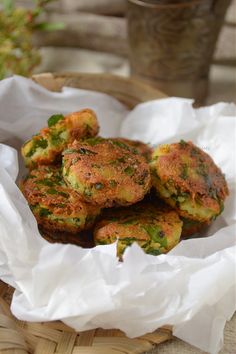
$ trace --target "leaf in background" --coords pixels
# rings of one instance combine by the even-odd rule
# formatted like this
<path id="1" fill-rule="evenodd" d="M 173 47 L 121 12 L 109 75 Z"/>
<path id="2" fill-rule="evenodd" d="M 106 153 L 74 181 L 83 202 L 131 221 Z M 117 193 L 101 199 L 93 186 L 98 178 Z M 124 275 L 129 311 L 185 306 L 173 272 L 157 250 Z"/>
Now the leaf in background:
<path id="1" fill-rule="evenodd" d="M 4 12 L 8 15 L 12 12 L 14 4 L 14 0 L 3 0 L 3 6 Z"/>
<path id="2" fill-rule="evenodd" d="M 37 24 L 38 17 L 46 11 L 45 6 L 55 0 L 27 0 L 31 1 L 35 4 L 32 10 L 19 5 L 22 3 L 14 0 L 0 0 L 0 9 L 1 7 L 0 16 L 0 80 L 13 74 L 28 76 L 32 75 L 33 70 L 40 62 L 41 56 L 38 48 L 34 48 L 32 38 L 34 30 L 37 29 L 51 31 L 65 28 L 64 27 L 63 23 L 54 23 L 50 24 L 46 23 L 41 23 Z M 24 4 L 25 0 L 21 2 Z"/>
<path id="3" fill-rule="evenodd" d="M 59 22 L 57 23 L 52 23 L 43 22 L 36 24 L 34 27 L 34 29 L 46 31 L 48 31 L 61 30 L 65 28 L 65 27 L 64 23 Z"/>

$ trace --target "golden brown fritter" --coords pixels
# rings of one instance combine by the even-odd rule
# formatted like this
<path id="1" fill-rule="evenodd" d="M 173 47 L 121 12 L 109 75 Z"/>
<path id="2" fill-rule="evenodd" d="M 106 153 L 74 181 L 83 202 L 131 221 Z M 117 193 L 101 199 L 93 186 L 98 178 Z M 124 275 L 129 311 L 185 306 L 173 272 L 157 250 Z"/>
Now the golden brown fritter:
<path id="1" fill-rule="evenodd" d="M 51 116 L 48 120 L 48 126 L 40 130 L 39 134 L 33 136 L 31 140 L 27 141 L 23 146 L 21 150 L 25 165 L 30 168 L 33 168 L 38 165 L 52 164 L 61 158 L 61 154 L 64 148 L 70 143 L 77 139 L 96 136 L 99 129 L 97 118 L 94 112 L 89 109 L 85 109 L 78 112 L 71 113 L 64 117 L 63 115 L 59 114 Z"/>
<path id="2" fill-rule="evenodd" d="M 83 141 L 75 141 L 63 153 L 63 175 L 65 180 L 69 186 L 78 192 L 82 199 L 93 204 L 99 205 L 102 207 L 108 207 L 122 205 L 130 205 L 142 200 L 145 195 L 150 189 L 151 179 L 149 166 L 143 157 L 131 151 L 127 145 L 120 145 L 120 142 L 99 138 L 94 138 Z"/>
<path id="3" fill-rule="evenodd" d="M 147 254 L 157 255 L 167 252 L 175 246 L 179 241 L 182 229 L 182 222 L 176 212 L 167 208 L 160 208 L 149 203 L 141 202 L 128 208 L 111 209 L 107 211 L 101 216 L 101 220 L 96 224 L 94 232 L 94 240 L 97 245 L 114 243 L 118 239 L 117 248 L 117 252 L 118 256 L 121 256 L 127 246 L 131 245 L 133 242 L 137 242 Z"/>
<path id="4" fill-rule="evenodd" d="M 228 194 L 228 187 L 224 176 L 219 168 L 215 164 L 211 157 L 191 142 L 186 142 L 182 140 L 178 143 L 160 146 L 154 151 L 150 165 L 152 174 L 153 184 L 159 196 L 168 204 L 175 208 L 182 217 L 202 222 L 208 222 L 215 218 L 222 212 L 225 198 Z"/>
<path id="5" fill-rule="evenodd" d="M 124 144 L 124 148 L 127 144 L 136 155 L 137 153 L 143 156 L 146 160 L 148 163 L 151 159 L 151 157 L 153 152 L 153 148 L 147 144 L 144 143 L 140 141 L 133 140 L 117 137 L 119 138 L 112 138 L 109 140 L 115 141 L 119 143 L 120 141 L 120 145 Z"/>
<path id="6" fill-rule="evenodd" d="M 66 185 L 63 180 L 60 168 L 53 166 L 45 166 L 41 165 L 36 169 L 31 171 L 22 183 L 21 186 L 22 191 L 29 204 L 31 209 L 37 220 L 38 224 L 42 226 L 45 230 L 56 231 L 63 231 L 72 233 L 76 233 L 93 225 L 97 215 L 100 213 L 100 208 L 95 206 L 88 205 L 87 203 L 81 201 L 77 193 Z"/>

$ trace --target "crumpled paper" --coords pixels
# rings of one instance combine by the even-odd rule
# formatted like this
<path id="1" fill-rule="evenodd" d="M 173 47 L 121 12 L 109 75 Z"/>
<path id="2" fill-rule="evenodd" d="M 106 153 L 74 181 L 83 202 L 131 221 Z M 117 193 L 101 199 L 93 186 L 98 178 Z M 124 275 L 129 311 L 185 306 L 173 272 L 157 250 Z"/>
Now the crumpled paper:
<path id="1" fill-rule="evenodd" d="M 234 155 L 236 150 L 236 108 L 234 104 L 220 103 L 206 108 L 192 109 L 192 100 L 176 98 L 167 98 L 140 104 L 130 112 L 113 98 L 100 93 L 70 88 L 64 88 L 61 93 L 49 92 L 28 79 L 16 76 L 0 82 L 0 143 L 0 203 L 0 278 L 16 288 L 10 310 L 20 319 L 28 321 L 41 321 L 60 320 L 79 331 L 100 327 L 121 329 L 130 337 L 138 336 L 154 330 L 163 325 L 173 325 L 174 335 L 199 348 L 210 353 L 217 353 L 223 345 L 223 331 L 226 320 L 229 320 L 236 309 L 235 297 L 236 241 L 236 208 L 235 204 L 236 184 L 236 167 Z M 18 173 L 18 159 L 16 150 L 12 146 L 18 150 L 22 143 L 45 124 L 48 117 L 54 113 L 69 113 L 89 106 L 97 112 L 103 136 L 122 136 L 142 140 L 154 145 L 167 142 L 174 142 L 180 139 L 190 140 L 210 154 L 226 175 L 230 191 L 230 197 L 226 200 L 224 213 L 216 221 L 204 237 L 183 241 L 167 254 L 156 257 L 144 253 L 137 244 L 133 244 L 125 253 L 123 263 L 118 262 L 116 255 L 116 245 L 98 246 L 93 249 L 83 249 L 73 245 L 51 244 L 40 237 L 36 222 L 23 196 L 15 183 Z M 25 172 L 21 162 L 19 175 Z"/>

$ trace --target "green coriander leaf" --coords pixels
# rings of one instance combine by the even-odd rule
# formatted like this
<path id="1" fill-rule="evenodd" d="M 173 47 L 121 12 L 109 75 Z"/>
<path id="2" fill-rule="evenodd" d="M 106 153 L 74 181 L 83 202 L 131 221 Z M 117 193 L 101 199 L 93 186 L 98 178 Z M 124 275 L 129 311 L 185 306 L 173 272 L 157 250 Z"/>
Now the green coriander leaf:
<path id="1" fill-rule="evenodd" d="M 60 114 L 54 114 L 56 115 L 52 115 L 48 120 L 48 127 L 52 127 L 53 126 L 59 121 L 63 119 L 64 119 L 64 115 Z"/>
<path id="2" fill-rule="evenodd" d="M 146 225 L 142 227 L 148 234 L 154 242 L 158 242 L 162 247 L 167 247 L 167 239 L 165 238 L 164 237 L 163 231 L 160 229 L 162 228 L 157 225 Z"/>
<path id="3" fill-rule="evenodd" d="M 47 193 L 51 195 L 59 194 L 58 193 L 56 189 L 51 188 L 47 190 Z"/>
<path id="4" fill-rule="evenodd" d="M 180 172 L 180 177 L 185 180 L 188 178 L 188 165 L 186 164 L 184 164 L 180 167 L 182 167 L 181 174 Z"/>
<path id="5" fill-rule="evenodd" d="M 182 148 L 185 148 L 187 146 L 187 142 L 182 139 L 181 139 L 179 143 Z"/>
<path id="6" fill-rule="evenodd" d="M 48 215 L 52 214 L 51 211 L 47 210 L 49 209 L 44 208 L 40 208 L 39 212 L 39 216 L 42 217 L 48 216 Z"/>
<path id="7" fill-rule="evenodd" d="M 82 147 L 80 148 L 79 148 L 78 152 L 82 155 L 95 155 L 98 154 L 88 149 L 86 149 Z"/>
<path id="8" fill-rule="evenodd" d="M 38 139 L 40 140 L 33 140 L 33 145 L 32 147 L 26 155 L 26 157 L 32 157 L 38 148 L 46 149 L 48 145 L 48 143 L 46 139 L 42 138 Z"/>
<path id="9" fill-rule="evenodd" d="M 110 179 L 109 184 L 111 187 L 116 187 L 117 186 L 117 182 L 115 180 L 111 180 Z"/>
<path id="10" fill-rule="evenodd" d="M 124 171 L 127 175 L 132 176 L 134 173 L 134 168 L 133 168 L 130 166 L 129 166 L 125 168 Z"/>
<path id="11" fill-rule="evenodd" d="M 90 138 L 85 140 L 85 143 L 91 146 L 94 146 L 103 142 L 104 142 L 104 139 L 100 137 L 93 137 L 95 138 Z M 90 128 L 91 130 L 91 127 Z"/>
<path id="12" fill-rule="evenodd" d="M 126 244 L 126 246 L 130 246 L 133 242 L 137 242 L 137 239 L 134 237 L 126 237 L 119 240 L 119 241 Z"/>
<path id="13" fill-rule="evenodd" d="M 146 251 L 146 253 L 154 256 L 157 256 L 161 254 L 160 250 L 156 249 L 150 247 L 150 249 L 149 247 Z"/>

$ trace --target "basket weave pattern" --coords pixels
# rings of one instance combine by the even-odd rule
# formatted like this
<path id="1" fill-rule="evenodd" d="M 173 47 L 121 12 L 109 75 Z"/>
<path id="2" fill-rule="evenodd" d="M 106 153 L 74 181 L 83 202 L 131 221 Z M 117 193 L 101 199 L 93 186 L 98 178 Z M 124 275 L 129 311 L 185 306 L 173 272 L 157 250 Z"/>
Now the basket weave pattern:
<path id="1" fill-rule="evenodd" d="M 11 354 L 15 353 L 24 354 L 32 353 L 37 354 L 121 354 L 142 353 L 151 350 L 154 346 L 171 338 L 172 336 L 170 328 L 166 327 L 160 329 L 154 332 L 135 339 L 127 338 L 124 333 L 118 330 L 108 330 L 98 329 L 81 332 L 76 332 L 72 329 L 59 321 L 43 323 L 33 323 L 20 321 L 13 317 L 10 311 L 10 305 L 12 296 L 14 289 L 1 281 L 0 284 L 0 353 Z"/>

